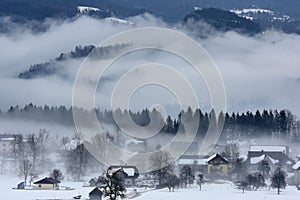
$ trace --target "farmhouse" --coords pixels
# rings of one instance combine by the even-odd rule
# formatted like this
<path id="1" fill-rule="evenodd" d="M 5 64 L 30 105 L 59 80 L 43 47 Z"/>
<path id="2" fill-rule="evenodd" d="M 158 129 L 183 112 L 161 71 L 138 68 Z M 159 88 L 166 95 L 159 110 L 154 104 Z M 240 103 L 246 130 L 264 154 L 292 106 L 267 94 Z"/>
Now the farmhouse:
<path id="1" fill-rule="evenodd" d="M 139 176 L 139 173 L 137 168 L 135 167 L 137 166 L 121 165 L 113 165 L 108 168 L 108 174 L 118 173 L 118 175 L 122 176 L 122 177 L 124 181 L 125 186 L 134 186 L 136 184 L 136 180 Z"/>
<path id="2" fill-rule="evenodd" d="M 207 161 L 208 166 L 207 167 L 207 175 L 210 176 L 227 176 L 228 174 L 228 161 L 219 154 L 214 154 L 208 158 Z"/>
<path id="3" fill-rule="evenodd" d="M 201 172 L 206 174 L 207 170 L 207 158 L 202 158 L 198 155 L 182 155 L 177 161 L 178 170 L 180 171 L 183 166 L 189 166 L 195 171 L 201 171 Z"/>
<path id="4" fill-rule="evenodd" d="M 61 182 L 50 177 L 46 177 L 46 178 L 40 180 L 36 182 L 34 182 L 34 188 L 37 189 L 59 189 L 59 185 L 57 185 Z"/>
<path id="5" fill-rule="evenodd" d="M 247 161 L 246 161 L 249 166 L 250 171 L 254 172 L 258 171 L 259 166 L 262 161 L 267 161 L 270 167 L 271 171 L 273 171 L 278 167 L 280 166 L 283 170 L 291 172 L 292 171 L 292 167 L 295 162 L 291 159 L 288 156 L 289 152 L 289 148 L 287 146 L 273 145 L 266 145 L 260 146 L 256 145 L 252 145 L 249 149 L 247 159 Z"/>

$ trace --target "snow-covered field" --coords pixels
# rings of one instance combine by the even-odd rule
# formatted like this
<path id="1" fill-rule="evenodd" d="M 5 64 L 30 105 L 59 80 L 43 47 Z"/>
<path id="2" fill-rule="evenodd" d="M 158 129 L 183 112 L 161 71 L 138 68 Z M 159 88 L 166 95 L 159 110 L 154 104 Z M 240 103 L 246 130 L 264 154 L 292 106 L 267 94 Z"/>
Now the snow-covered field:
<path id="1" fill-rule="evenodd" d="M 221 184 L 204 184 L 201 192 L 197 186 L 186 189 L 175 190 L 175 192 L 170 192 L 166 189 L 159 190 L 155 190 L 143 193 L 138 197 L 134 199 L 139 200 L 179 200 L 214 199 L 221 198 L 225 200 L 295 200 L 299 200 L 300 192 L 294 187 L 288 187 L 278 196 L 275 189 L 267 190 L 269 189 L 264 189 L 257 191 L 247 191 L 243 194 L 241 190 L 235 189 L 234 185 L 228 182 Z M 67 186 L 75 188 L 75 190 L 68 191 L 60 190 L 20 190 L 12 189 L 17 183 L 21 181 L 19 178 L 7 175 L 0 175 L 0 199 L 7 200 L 48 200 L 61 199 L 66 200 L 78 195 L 82 195 L 82 199 L 88 199 L 88 193 L 94 188 L 88 187 L 82 187 L 83 183 L 81 182 L 70 182 L 64 181 L 59 185 L 63 186 Z"/>
<path id="2" fill-rule="evenodd" d="M 266 189 L 258 191 L 247 191 L 243 194 L 241 190 L 236 190 L 232 184 L 227 183 L 225 184 L 209 184 L 203 185 L 202 192 L 196 187 L 192 188 L 175 190 L 175 192 L 169 192 L 165 188 L 164 190 L 152 191 L 143 194 L 135 200 L 196 200 L 201 199 L 212 200 L 216 199 L 231 200 L 299 200 L 300 196 L 300 191 L 298 191 L 293 187 L 287 187 L 285 191 L 284 189 L 281 194 L 277 196 L 276 190 L 273 189 L 269 190 Z"/>
<path id="3" fill-rule="evenodd" d="M 72 199 L 72 197 L 76 196 L 81 194 L 83 198 L 81 199 L 85 199 L 88 197 L 88 193 L 94 188 L 86 187 L 82 187 L 83 183 L 81 182 L 72 182 L 62 181 L 61 186 L 67 186 L 73 188 L 75 188 L 75 190 L 65 191 L 67 190 L 23 190 L 11 189 L 18 186 L 16 185 L 23 180 L 20 179 L 20 178 L 7 175 L 0 175 L 0 199 L 3 200 L 35 200 L 40 199 L 38 200 L 62 199 L 66 200 L 67 199 Z"/>

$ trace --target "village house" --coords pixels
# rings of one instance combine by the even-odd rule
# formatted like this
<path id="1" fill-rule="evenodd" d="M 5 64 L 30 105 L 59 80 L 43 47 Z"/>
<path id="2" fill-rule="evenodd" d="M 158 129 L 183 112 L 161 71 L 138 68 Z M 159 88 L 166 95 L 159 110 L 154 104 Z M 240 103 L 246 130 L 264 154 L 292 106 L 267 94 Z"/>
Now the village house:
<path id="1" fill-rule="evenodd" d="M 191 167 L 194 171 L 201 172 L 205 174 L 206 174 L 207 170 L 207 158 L 202 158 L 198 155 L 182 155 L 177 161 L 176 163 L 178 168 L 178 171 L 180 171 L 182 167 L 187 166 Z"/>
<path id="2" fill-rule="evenodd" d="M 45 178 L 38 181 L 34 182 L 34 189 L 59 189 L 59 185 L 57 185 L 61 182 L 50 177 L 45 177 Z"/>
<path id="3" fill-rule="evenodd" d="M 249 147 L 249 149 L 247 159 L 246 163 L 247 163 L 251 172 L 256 172 L 259 170 L 259 166 L 263 161 L 267 161 L 270 168 L 270 171 L 274 171 L 277 167 L 281 167 L 284 171 L 292 172 L 292 167 L 295 162 L 291 159 L 288 156 L 289 152 L 289 148 L 287 146 L 275 145 L 253 145 Z"/>
<path id="4" fill-rule="evenodd" d="M 125 186 L 134 186 L 136 184 L 136 180 L 139 176 L 139 172 L 136 166 L 122 165 L 113 165 L 108 168 L 108 173 L 110 174 L 114 173 L 118 173 L 118 175 L 122 176 L 122 177 L 124 181 Z"/>
<path id="5" fill-rule="evenodd" d="M 207 175 L 210 176 L 228 176 L 228 161 L 219 154 L 214 154 L 208 158 L 207 161 Z"/>

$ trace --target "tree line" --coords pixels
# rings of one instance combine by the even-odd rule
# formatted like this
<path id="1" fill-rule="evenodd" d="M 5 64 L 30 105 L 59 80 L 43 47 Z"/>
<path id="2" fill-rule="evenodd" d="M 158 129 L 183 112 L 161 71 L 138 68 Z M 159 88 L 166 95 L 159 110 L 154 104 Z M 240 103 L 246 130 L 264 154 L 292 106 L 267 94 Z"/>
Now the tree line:
<path id="1" fill-rule="evenodd" d="M 67 126 L 74 126 L 74 124 L 72 112 L 75 110 L 85 116 L 85 120 L 90 121 L 93 116 L 94 111 L 95 112 L 99 122 L 111 124 L 115 126 L 125 125 L 127 124 L 116 124 L 114 117 L 116 116 L 121 119 L 129 115 L 135 123 L 141 126 L 145 126 L 149 124 L 151 120 L 164 123 L 161 133 L 174 134 L 178 132 L 180 128 L 183 130 L 192 123 L 194 125 L 198 125 L 197 132 L 197 137 L 202 138 L 206 134 L 209 126 L 213 125 L 217 128 L 222 129 L 222 137 L 225 139 L 234 139 L 240 137 L 257 137 L 261 136 L 282 137 L 291 137 L 297 140 L 300 132 L 300 122 L 294 114 L 288 110 L 265 110 L 253 112 L 249 111 L 240 113 L 239 112 L 225 113 L 222 112 L 216 113 L 213 108 L 210 112 L 204 112 L 200 109 L 193 110 L 190 108 L 181 111 L 175 119 L 168 115 L 165 120 L 157 110 L 153 109 L 154 110 L 143 109 L 142 111 L 134 112 L 126 110 L 117 109 L 114 111 L 97 109 L 90 111 L 78 108 L 67 108 L 63 106 L 56 107 L 47 105 L 43 106 L 37 106 L 30 103 L 21 108 L 18 106 L 11 106 L 8 111 L 0 111 L 0 118 L 7 119 L 19 119 L 49 122 L 60 124 Z"/>

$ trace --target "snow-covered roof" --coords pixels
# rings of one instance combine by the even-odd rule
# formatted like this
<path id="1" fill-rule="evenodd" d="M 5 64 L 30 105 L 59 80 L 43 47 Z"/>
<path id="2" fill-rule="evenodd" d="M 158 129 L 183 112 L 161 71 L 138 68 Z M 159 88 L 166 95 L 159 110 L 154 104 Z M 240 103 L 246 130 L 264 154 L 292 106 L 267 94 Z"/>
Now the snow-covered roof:
<path id="1" fill-rule="evenodd" d="M 16 139 L 11 137 L 10 137 L 8 138 L 1 138 L 0 140 L 3 141 L 14 141 Z"/>
<path id="2" fill-rule="evenodd" d="M 206 165 L 207 163 L 207 159 L 179 159 L 178 162 L 179 165 L 191 165 L 195 164 L 200 165 Z"/>
<path id="3" fill-rule="evenodd" d="M 268 152 L 281 152 L 285 154 L 287 154 L 288 148 L 285 146 L 269 145 L 261 145 L 263 146 L 257 145 L 254 145 L 250 146 L 250 147 L 249 151 L 254 152 L 259 152 L 263 151 Z"/>
<path id="4" fill-rule="evenodd" d="M 224 158 L 220 155 L 216 153 L 212 155 L 208 158 L 207 157 L 207 162 L 208 162 L 213 159 L 217 157 L 218 156 L 222 158 L 223 159 L 228 162 L 227 159 Z"/>
<path id="5" fill-rule="evenodd" d="M 267 155 L 263 154 L 263 155 L 256 157 L 251 157 L 250 160 L 250 164 L 257 164 L 266 159 L 267 159 L 274 165 L 280 162 L 278 161 L 280 160 L 274 159 L 271 157 Z"/>
<path id="6" fill-rule="evenodd" d="M 250 164 L 256 164 L 264 160 L 265 158 L 265 154 L 262 155 L 257 157 L 251 157 L 250 160 Z"/>
<path id="7" fill-rule="evenodd" d="M 111 166 L 109 167 L 110 173 L 113 173 L 119 170 L 123 170 L 129 177 L 133 177 L 136 176 L 136 175 L 138 172 L 137 168 L 134 166 L 130 166 L 124 165 L 126 166 Z"/>
<path id="8" fill-rule="evenodd" d="M 294 164 L 292 168 L 295 170 L 299 170 L 300 168 L 300 161 L 298 161 L 295 165 Z"/>
<path id="9" fill-rule="evenodd" d="M 273 163 L 271 164 L 275 164 L 279 163 L 279 160 L 273 159 L 272 157 L 268 156 L 266 157 Z"/>

